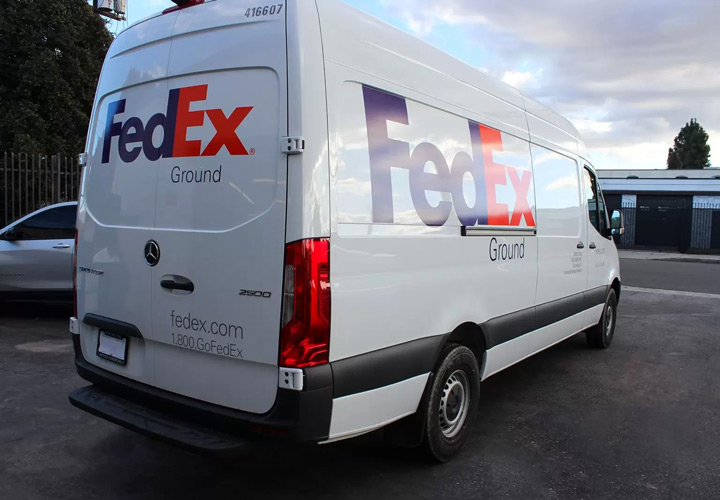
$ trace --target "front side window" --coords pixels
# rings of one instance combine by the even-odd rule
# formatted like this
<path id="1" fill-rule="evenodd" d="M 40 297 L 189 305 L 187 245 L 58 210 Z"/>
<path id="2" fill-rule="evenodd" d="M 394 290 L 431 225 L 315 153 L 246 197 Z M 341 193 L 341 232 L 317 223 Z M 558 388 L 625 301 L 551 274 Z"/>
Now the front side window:
<path id="1" fill-rule="evenodd" d="M 599 214 L 598 214 L 600 226 L 600 234 L 604 235 L 608 235 L 609 224 L 609 220 L 607 212 L 607 208 L 601 188 L 599 184 L 600 183 L 596 183 L 598 204 L 598 208 Z"/>
<path id="2" fill-rule="evenodd" d="M 584 187 L 585 195 L 588 205 L 588 214 L 591 223 L 601 235 L 605 235 L 607 231 L 608 223 L 604 200 L 595 174 L 586 166 L 584 169 Z"/>
<path id="3" fill-rule="evenodd" d="M 39 240 L 62 239 L 74 239 L 75 223 L 77 207 L 74 205 L 69 205 L 46 210 L 25 220 L 16 226 L 16 230 L 22 240 Z"/>
<path id="4" fill-rule="evenodd" d="M 584 170 L 584 186 L 585 196 L 588 206 L 589 218 L 592 225 L 599 231 L 599 227 L 598 206 L 596 192 L 596 185 L 594 177 L 587 167 Z"/>

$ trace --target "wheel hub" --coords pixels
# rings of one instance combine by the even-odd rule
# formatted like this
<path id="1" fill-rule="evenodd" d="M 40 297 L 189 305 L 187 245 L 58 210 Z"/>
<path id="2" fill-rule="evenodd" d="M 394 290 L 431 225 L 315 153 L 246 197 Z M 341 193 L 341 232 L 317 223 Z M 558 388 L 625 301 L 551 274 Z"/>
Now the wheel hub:
<path id="1" fill-rule="evenodd" d="M 444 436 L 448 438 L 452 438 L 458 434 L 463 426 L 467 416 L 469 405 L 469 381 L 464 371 L 457 370 L 446 379 L 440 401 L 439 415 L 440 427 Z"/>
<path id="2" fill-rule="evenodd" d="M 613 319 L 613 311 L 612 307 L 608 306 L 606 311 L 605 318 L 605 332 L 604 332 L 606 337 L 610 337 L 612 329 Z"/>

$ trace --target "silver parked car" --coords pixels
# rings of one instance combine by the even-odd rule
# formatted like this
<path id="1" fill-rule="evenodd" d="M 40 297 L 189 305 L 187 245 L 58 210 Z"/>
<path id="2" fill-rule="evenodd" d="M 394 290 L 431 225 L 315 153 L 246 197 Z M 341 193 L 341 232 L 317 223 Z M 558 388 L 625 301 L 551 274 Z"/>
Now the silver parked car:
<path id="1" fill-rule="evenodd" d="M 73 255 L 77 202 L 67 202 L 44 207 L 22 218 L 0 230 L 0 299 L 71 298 L 73 285 Z"/>

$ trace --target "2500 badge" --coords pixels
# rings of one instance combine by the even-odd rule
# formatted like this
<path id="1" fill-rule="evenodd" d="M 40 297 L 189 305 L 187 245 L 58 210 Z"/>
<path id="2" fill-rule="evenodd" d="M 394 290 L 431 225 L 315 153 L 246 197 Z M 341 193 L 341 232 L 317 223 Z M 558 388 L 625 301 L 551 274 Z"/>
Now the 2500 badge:
<path id="1" fill-rule="evenodd" d="M 261 298 L 270 298 L 272 294 L 270 293 L 272 292 L 254 290 L 250 290 L 242 289 L 239 293 L 240 296 L 254 297 Z"/>

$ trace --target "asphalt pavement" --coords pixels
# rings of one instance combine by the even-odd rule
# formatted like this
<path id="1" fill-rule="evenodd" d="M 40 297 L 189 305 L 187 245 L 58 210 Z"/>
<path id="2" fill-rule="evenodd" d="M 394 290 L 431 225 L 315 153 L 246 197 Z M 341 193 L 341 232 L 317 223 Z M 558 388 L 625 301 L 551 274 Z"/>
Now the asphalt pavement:
<path id="1" fill-rule="evenodd" d="M 679 262 L 672 261 L 629 259 L 621 259 L 621 274 L 623 286 L 629 286 L 705 293 L 720 294 L 720 261 L 716 263 Z"/>
<path id="2" fill-rule="evenodd" d="M 460 499 L 476 498 L 589 499 L 715 499 L 720 497 L 720 386 L 717 364 L 720 354 L 720 298 L 633 292 L 632 287 L 647 287 L 656 283 L 647 268 L 623 262 L 624 283 L 630 287 L 622 293 L 615 339 L 609 351 L 590 350 L 578 335 L 483 382 L 480 416 L 468 445 L 459 457 L 446 465 L 429 465 L 416 451 L 378 447 L 359 440 L 324 446 L 271 449 L 250 458 L 224 461 L 197 456 L 145 438 L 70 407 L 66 394 L 85 383 L 74 372 L 66 319 L 70 308 L 40 309 L 34 306 L 4 308 L 0 322 L 0 498 L 17 499 L 250 499 L 383 499 L 387 498 Z M 661 262 L 662 288 L 683 286 L 708 291 L 699 277 L 714 270 L 684 267 L 685 263 Z"/>

